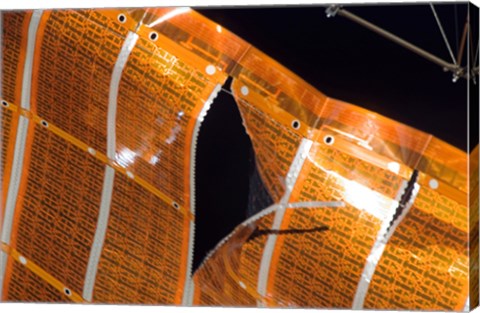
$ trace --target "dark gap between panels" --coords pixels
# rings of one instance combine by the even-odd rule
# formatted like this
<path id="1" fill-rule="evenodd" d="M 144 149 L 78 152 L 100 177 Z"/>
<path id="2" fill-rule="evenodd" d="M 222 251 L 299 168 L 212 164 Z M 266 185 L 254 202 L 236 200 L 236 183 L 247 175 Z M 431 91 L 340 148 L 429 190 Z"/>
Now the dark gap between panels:
<path id="1" fill-rule="evenodd" d="M 267 192 L 267 201 L 259 202 L 249 192 L 249 188 L 254 188 L 253 193 L 257 193 L 264 199 L 264 187 L 261 181 L 256 180 L 254 155 L 251 142 L 245 130 L 239 110 L 233 97 L 228 93 L 221 91 L 211 106 L 201 126 L 197 144 L 196 163 L 196 205 L 194 257 L 192 270 L 195 271 L 209 252 L 253 211 L 262 210 L 258 206 L 265 204 L 269 205 L 269 197 Z M 223 88 L 229 90 L 231 79 L 229 79 Z"/>

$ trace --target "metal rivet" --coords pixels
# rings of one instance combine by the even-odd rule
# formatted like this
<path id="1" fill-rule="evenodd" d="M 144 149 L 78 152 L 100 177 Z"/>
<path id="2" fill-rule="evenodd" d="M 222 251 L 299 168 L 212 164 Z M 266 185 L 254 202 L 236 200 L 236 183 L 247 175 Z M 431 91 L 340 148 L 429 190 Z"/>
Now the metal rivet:
<path id="1" fill-rule="evenodd" d="M 9 105 L 7 101 L 3 100 L 1 102 L 4 107 L 8 107 Z"/>
<path id="2" fill-rule="evenodd" d="M 439 187 L 439 183 L 436 179 L 432 179 L 429 181 L 429 185 L 431 189 L 437 189 Z"/>
<path id="3" fill-rule="evenodd" d="M 240 281 L 239 280 L 239 284 L 243 289 L 247 289 L 247 287 L 244 282 Z"/>
<path id="4" fill-rule="evenodd" d="M 27 263 L 27 259 L 23 256 L 19 256 L 19 262 L 24 265 L 28 264 Z"/>
<path id="5" fill-rule="evenodd" d="M 396 162 L 389 162 L 387 165 L 388 170 L 389 170 L 394 173 L 397 174 L 399 173 L 400 169 L 400 164 Z"/>
<path id="6" fill-rule="evenodd" d="M 208 65 L 205 70 L 208 75 L 213 75 L 216 71 L 216 69 L 214 65 Z"/>
<path id="7" fill-rule="evenodd" d="M 249 88 L 246 86 L 242 86 L 240 90 L 242 94 L 242 95 L 247 96 L 249 93 Z"/>
<path id="8" fill-rule="evenodd" d="M 179 204 L 175 202 L 173 202 L 172 205 L 175 209 L 179 209 Z"/>
<path id="9" fill-rule="evenodd" d="M 131 179 L 135 178 L 134 177 L 134 174 L 132 172 L 128 171 L 126 171 L 126 175 Z"/>
<path id="10" fill-rule="evenodd" d="M 41 123 L 42 126 L 47 127 L 48 127 L 48 123 L 44 120 L 42 120 Z"/>
<path id="11" fill-rule="evenodd" d="M 87 147 L 89 148 L 87 149 L 88 153 L 92 154 L 90 155 L 95 155 L 96 154 L 96 150 L 91 147 Z"/>
<path id="12" fill-rule="evenodd" d="M 65 295 L 70 296 L 71 296 L 71 290 L 68 288 L 64 287 L 64 291 Z"/>

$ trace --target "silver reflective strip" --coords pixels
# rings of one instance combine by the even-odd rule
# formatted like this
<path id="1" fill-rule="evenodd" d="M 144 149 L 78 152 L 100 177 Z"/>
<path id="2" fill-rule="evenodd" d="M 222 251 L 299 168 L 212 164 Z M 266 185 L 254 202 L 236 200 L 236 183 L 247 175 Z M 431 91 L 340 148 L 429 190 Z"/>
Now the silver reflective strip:
<path id="1" fill-rule="evenodd" d="M 112 167 L 106 165 L 105 170 L 101 203 L 98 217 L 97 226 L 92 245 L 84 283 L 83 294 L 83 298 L 88 301 L 92 302 L 93 292 L 97 271 L 106 232 L 110 211 L 115 171 Z"/>
<path id="2" fill-rule="evenodd" d="M 11 233 L 15 208 L 17 202 L 18 192 L 19 190 L 23 167 L 24 155 L 28 130 L 29 120 L 23 116 L 19 117 L 16 139 L 16 142 L 14 150 L 14 154 L 9 187 L 6 200 L 6 207 L 1 238 L 2 242 L 9 244 L 11 237 Z"/>
<path id="3" fill-rule="evenodd" d="M 465 302 L 464 307 L 462 311 L 465 312 L 469 312 L 470 310 L 470 305 L 469 296 L 468 296 Z"/>
<path id="4" fill-rule="evenodd" d="M 195 171 L 196 157 L 197 143 L 201 125 L 207 113 L 221 89 L 223 87 L 219 84 L 217 84 L 202 108 L 196 121 L 193 132 L 190 154 L 190 211 L 193 216 L 195 215 L 196 190 L 195 189 Z M 192 278 L 192 267 L 194 243 L 195 225 L 194 220 L 190 221 L 188 252 L 187 257 L 187 267 L 184 288 L 184 292 L 182 301 L 182 305 L 187 306 L 191 306 L 193 303 L 193 288 L 194 286 Z"/>
<path id="5" fill-rule="evenodd" d="M 115 173 L 114 169 L 107 165 L 105 171 L 101 201 L 96 229 L 87 267 L 83 291 L 83 298 L 91 302 L 93 298 L 93 292 L 99 263 L 108 225 L 113 189 Z M 129 32 L 124 42 L 113 70 L 110 84 L 108 112 L 107 117 L 107 157 L 112 160 L 115 159 L 116 143 L 116 120 L 118 91 L 122 73 L 131 52 L 137 41 L 139 36 L 135 33 Z"/>
<path id="6" fill-rule="evenodd" d="M 313 201 L 311 202 L 292 202 L 288 203 L 286 208 L 279 204 L 274 204 L 266 208 L 244 221 L 241 225 L 246 226 L 251 223 L 267 215 L 277 211 L 283 208 L 288 209 L 301 209 L 320 208 L 343 207 L 346 205 L 343 201 Z"/>
<path id="7" fill-rule="evenodd" d="M 1 231 L 1 241 L 10 245 L 11 234 L 16 204 L 22 175 L 25 149 L 29 122 L 27 118 L 20 116 L 18 123 L 10 180 L 10 184 L 8 189 L 5 207 L 5 214 Z M 35 10 L 32 15 L 29 26 L 24 68 L 22 84 L 21 107 L 24 109 L 29 109 L 30 105 L 32 70 L 36 38 L 38 27 L 43 11 L 41 10 Z M 3 298 L 3 288 L 5 272 L 6 268 L 7 256 L 4 252 L 0 252 L 0 299 Z"/>
<path id="8" fill-rule="evenodd" d="M 123 70 L 129 57 L 131 52 L 135 45 L 139 37 L 136 33 L 129 32 L 124 42 L 115 65 L 114 67 L 110 84 L 109 101 L 107 121 L 107 154 L 108 158 L 113 159 L 115 158 L 116 146 L 116 123 L 117 101 L 119 86 Z"/>
<path id="9" fill-rule="evenodd" d="M 304 162 L 307 157 L 313 143 L 311 140 L 306 139 L 302 139 L 301 143 L 287 175 L 286 180 L 285 193 L 280 201 L 278 208 L 275 214 L 272 229 L 279 229 L 282 223 L 291 193 L 296 183 L 298 177 L 303 166 Z M 268 237 L 263 253 L 260 265 L 258 280 L 257 291 L 261 296 L 265 297 L 267 292 L 268 277 L 269 277 L 271 261 L 278 236 L 273 234 Z M 263 306 L 263 303 L 258 303 L 259 306 Z"/>
<path id="10" fill-rule="evenodd" d="M 384 219 L 381 227 L 377 235 L 377 238 L 366 261 L 366 263 L 359 282 L 357 288 L 352 307 L 352 309 L 357 310 L 363 309 L 364 303 L 369 287 L 371 281 L 376 269 L 378 263 L 385 249 L 387 243 L 397 227 L 403 220 L 408 213 L 416 198 L 420 187 L 416 182 L 410 199 L 402 213 L 395 221 L 389 229 L 389 226 L 395 214 L 396 207 L 391 207 L 388 216 Z M 397 205 L 407 186 L 407 181 L 403 181 L 401 187 L 396 196 L 396 201 Z"/>
<path id="11" fill-rule="evenodd" d="M 300 208 L 311 208 L 332 207 L 344 207 L 345 203 L 342 201 L 311 201 L 309 202 L 300 202 L 288 203 L 287 209 L 288 208 L 293 208 L 291 209 Z"/>
<path id="12" fill-rule="evenodd" d="M 34 57 L 35 47 L 37 32 L 39 24 L 43 11 L 41 10 L 35 10 L 32 16 L 30 23 L 28 32 L 28 36 L 26 56 L 23 76 L 22 87 L 21 104 L 22 108 L 29 110 L 30 108 L 31 92 L 31 88 L 33 65 L 33 61 Z"/>
<path id="13" fill-rule="evenodd" d="M 242 223 L 241 227 L 247 227 L 251 224 L 272 213 L 277 211 L 281 206 L 281 205 L 277 203 L 270 206 L 262 210 L 249 218 Z M 213 250 L 211 250 L 203 260 L 198 269 L 200 269 L 206 264 L 207 264 L 209 259 L 235 234 L 240 227 L 238 226 L 237 228 L 225 237 L 217 244 Z M 345 203 L 337 201 L 333 201 L 331 202 L 324 202 L 324 204 L 320 209 L 327 209 L 331 207 L 343 206 Z M 192 287 L 191 294 L 194 295 L 194 283 L 190 286 Z M 295 208 L 291 208 L 287 206 L 287 209 L 297 209 Z M 294 204 L 296 203 L 290 203 L 287 205 Z"/>
<path id="14" fill-rule="evenodd" d="M 0 302 L 2 302 L 4 298 L 3 291 L 4 276 L 6 271 L 6 268 L 8 256 L 3 250 L 1 251 L 0 252 Z"/>

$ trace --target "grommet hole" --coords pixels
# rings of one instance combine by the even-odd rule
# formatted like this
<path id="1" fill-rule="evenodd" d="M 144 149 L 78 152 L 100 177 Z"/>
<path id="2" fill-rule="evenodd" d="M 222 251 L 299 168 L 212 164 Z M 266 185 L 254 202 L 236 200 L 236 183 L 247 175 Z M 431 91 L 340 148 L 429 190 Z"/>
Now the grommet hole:
<path id="1" fill-rule="evenodd" d="M 151 32 L 149 36 L 149 37 L 152 41 L 156 41 L 158 38 L 158 34 L 155 32 Z"/>
<path id="2" fill-rule="evenodd" d="M 332 135 L 328 135 L 324 137 L 324 143 L 328 145 L 332 145 L 334 142 L 334 137 Z"/>
<path id="3" fill-rule="evenodd" d="M 300 123 L 298 120 L 294 120 L 293 122 L 292 120 L 292 128 L 296 129 L 297 130 L 299 129 L 301 124 Z"/>
<path id="4" fill-rule="evenodd" d="M 126 19 L 126 16 L 124 14 L 120 14 L 119 16 L 118 14 L 118 21 L 122 23 L 125 23 Z"/>

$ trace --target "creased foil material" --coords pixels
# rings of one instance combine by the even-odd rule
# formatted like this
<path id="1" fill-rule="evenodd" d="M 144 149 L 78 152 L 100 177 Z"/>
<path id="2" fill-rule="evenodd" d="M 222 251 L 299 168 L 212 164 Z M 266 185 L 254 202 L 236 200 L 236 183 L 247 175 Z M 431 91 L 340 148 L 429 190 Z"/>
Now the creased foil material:
<path id="1" fill-rule="evenodd" d="M 467 154 L 432 136 L 356 106 L 328 97 L 263 53 L 225 29 L 187 7 L 125 10 L 61 10 L 2 12 L 2 147 L 1 170 L 3 191 L 1 217 L 2 239 L 0 286 L 2 301 L 128 303 L 391 309 L 461 310 L 466 307 L 472 262 L 469 256 L 468 191 Z M 194 201 L 195 153 L 199 128 L 208 108 L 228 77 L 234 77 L 231 89 L 254 147 L 259 173 L 274 203 L 235 229 L 211 252 L 197 271 L 191 274 L 196 210 Z M 472 293 L 470 303 L 479 302 Z"/>

